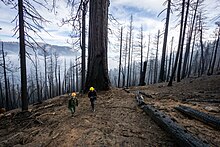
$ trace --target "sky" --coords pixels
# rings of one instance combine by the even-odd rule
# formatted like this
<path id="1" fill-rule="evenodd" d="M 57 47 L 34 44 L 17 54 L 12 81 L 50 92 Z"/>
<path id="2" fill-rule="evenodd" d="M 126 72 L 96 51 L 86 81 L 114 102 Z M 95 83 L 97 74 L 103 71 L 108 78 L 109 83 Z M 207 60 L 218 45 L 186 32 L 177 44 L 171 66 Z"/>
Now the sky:
<path id="1" fill-rule="evenodd" d="M 109 26 L 112 31 L 113 32 L 109 32 L 110 43 L 109 48 L 110 53 L 109 55 L 112 60 L 118 55 L 117 38 L 118 30 L 121 26 L 127 29 L 129 25 L 130 20 L 130 16 L 132 13 L 133 17 L 134 34 L 138 34 L 142 24 L 144 31 L 144 36 L 147 38 L 148 35 L 155 36 L 159 28 L 163 32 L 165 22 L 164 20 L 166 12 L 158 17 L 158 14 L 167 6 L 163 4 L 165 0 L 110 0 L 109 13 L 113 15 L 117 19 L 120 24 L 115 26 L 113 22 L 109 22 Z M 65 25 L 60 27 L 62 19 L 68 17 L 70 14 L 70 9 L 66 7 L 66 0 L 57 0 L 56 15 L 54 13 L 50 13 L 45 9 L 36 4 L 36 8 L 50 23 L 43 24 L 44 29 L 49 32 L 42 31 L 37 33 L 43 38 L 45 42 L 50 44 L 64 46 L 71 46 L 66 42 L 70 39 L 69 35 L 72 29 L 71 25 Z M 17 14 L 17 10 L 11 8 L 11 6 L 6 6 L 0 1 L 0 28 L 2 28 L 0 31 L 0 40 L 5 41 L 18 41 L 18 34 L 13 37 L 14 31 L 14 27 L 16 26 L 16 22 L 11 22 Z M 208 14 L 212 18 L 217 15 L 220 11 L 220 7 L 216 7 L 216 3 L 220 0 L 205 0 L 205 3 Z M 168 41 L 170 41 L 172 36 L 178 38 L 178 27 L 174 28 L 178 22 L 178 19 L 174 13 L 171 17 L 170 23 L 169 36 Z M 209 22 L 212 20 L 208 20 L 208 30 L 206 35 L 212 33 L 214 29 L 214 22 Z M 42 42 L 42 40 L 38 38 L 33 34 L 32 35 L 37 41 Z M 160 41 L 162 42 L 163 37 Z M 177 40 L 173 39 L 177 42 Z"/>

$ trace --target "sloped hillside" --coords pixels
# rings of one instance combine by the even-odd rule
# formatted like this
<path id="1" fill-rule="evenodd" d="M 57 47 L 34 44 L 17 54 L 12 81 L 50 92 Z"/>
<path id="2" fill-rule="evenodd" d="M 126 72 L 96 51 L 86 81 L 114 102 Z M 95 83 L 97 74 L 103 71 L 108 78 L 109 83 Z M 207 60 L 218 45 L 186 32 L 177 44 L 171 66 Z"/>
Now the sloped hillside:
<path id="1" fill-rule="evenodd" d="M 220 100 L 220 76 L 203 77 L 183 80 L 181 83 L 174 83 L 174 87 L 167 87 L 165 83 L 147 86 L 135 87 L 128 89 L 131 93 L 127 93 L 122 89 L 113 88 L 109 91 L 98 92 L 98 96 L 96 104 L 96 111 L 92 113 L 90 106 L 90 102 L 86 95 L 78 95 L 79 104 L 73 117 L 72 118 L 67 106 L 68 96 L 65 95 L 48 100 L 40 104 L 30 106 L 29 112 L 17 112 L 20 110 L 14 110 L 1 115 L 0 120 L 0 146 L 33 146 L 52 146 L 50 147 L 59 146 L 69 147 L 76 146 L 161 146 L 177 146 L 174 139 L 160 128 L 150 117 L 137 106 L 134 93 L 141 91 L 153 97 L 151 98 L 144 96 L 145 103 L 152 105 L 159 110 L 165 113 L 189 131 L 194 135 L 209 143 L 212 146 L 218 146 L 220 143 L 220 135 L 219 131 L 201 122 L 183 115 L 173 108 L 179 105 L 184 105 L 189 106 L 217 117 L 219 117 L 219 102 L 202 102 L 198 100 Z"/>

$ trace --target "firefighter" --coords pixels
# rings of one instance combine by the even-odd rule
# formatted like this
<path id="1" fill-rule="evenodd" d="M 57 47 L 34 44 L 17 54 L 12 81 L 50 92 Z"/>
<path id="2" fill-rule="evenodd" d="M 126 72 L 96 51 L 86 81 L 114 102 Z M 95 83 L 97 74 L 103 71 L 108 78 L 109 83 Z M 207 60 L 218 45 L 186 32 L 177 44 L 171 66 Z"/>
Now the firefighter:
<path id="1" fill-rule="evenodd" d="M 68 102 L 68 107 L 71 112 L 72 116 L 74 115 L 76 108 L 77 105 L 78 107 L 78 101 L 76 97 L 76 93 L 74 91 L 71 95 L 71 97 Z"/>

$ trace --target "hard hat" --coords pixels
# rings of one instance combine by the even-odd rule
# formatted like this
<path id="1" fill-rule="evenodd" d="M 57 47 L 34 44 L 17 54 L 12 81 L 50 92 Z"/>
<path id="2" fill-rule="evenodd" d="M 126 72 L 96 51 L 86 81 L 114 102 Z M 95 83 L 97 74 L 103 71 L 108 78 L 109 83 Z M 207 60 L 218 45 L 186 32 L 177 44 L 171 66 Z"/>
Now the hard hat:
<path id="1" fill-rule="evenodd" d="M 71 96 L 75 97 L 76 95 L 76 93 L 74 91 Z"/>
<path id="2" fill-rule="evenodd" d="M 91 88 L 88 90 L 93 91 L 94 91 L 94 88 L 93 87 L 89 87 Z"/>

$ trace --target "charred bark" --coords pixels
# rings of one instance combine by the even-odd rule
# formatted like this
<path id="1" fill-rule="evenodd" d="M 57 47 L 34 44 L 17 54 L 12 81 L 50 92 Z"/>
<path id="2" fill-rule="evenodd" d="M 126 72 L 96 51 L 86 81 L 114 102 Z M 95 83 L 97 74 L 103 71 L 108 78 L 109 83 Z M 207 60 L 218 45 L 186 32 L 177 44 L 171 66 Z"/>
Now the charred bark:
<path id="1" fill-rule="evenodd" d="M 108 12 L 109 0 L 90 0 L 90 12 L 89 19 L 90 17 L 89 24 L 89 33 L 88 54 L 88 66 L 86 82 L 86 90 L 87 90 L 92 86 L 96 88 L 98 90 L 109 90 L 110 86 L 110 82 L 108 74 L 107 52 L 108 36 Z"/>
<path id="2" fill-rule="evenodd" d="M 212 116 L 208 114 L 202 112 L 189 107 L 183 106 L 180 105 L 179 107 L 175 107 L 175 109 L 176 109 L 184 114 L 185 114 L 198 120 L 204 122 L 204 123 L 209 125 L 219 130 L 220 130 L 220 119 Z"/>
<path id="3" fill-rule="evenodd" d="M 183 147 L 188 146 L 199 147 L 203 146 L 204 147 L 209 145 L 203 142 L 203 141 L 198 138 L 195 137 L 191 134 L 185 129 L 176 123 L 163 113 L 153 107 L 149 105 L 143 105 L 142 108 L 158 125 L 174 138 L 178 144 L 178 145 Z"/>

